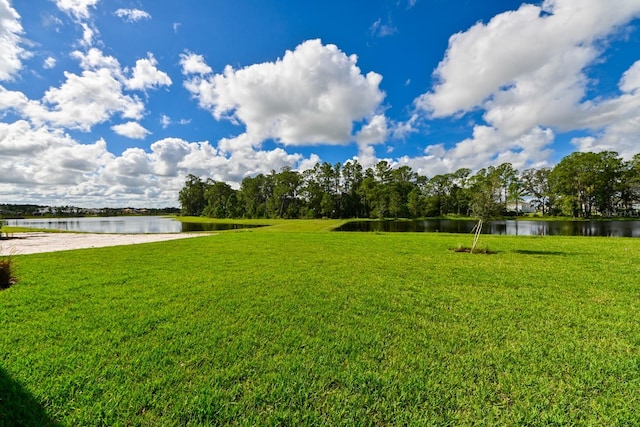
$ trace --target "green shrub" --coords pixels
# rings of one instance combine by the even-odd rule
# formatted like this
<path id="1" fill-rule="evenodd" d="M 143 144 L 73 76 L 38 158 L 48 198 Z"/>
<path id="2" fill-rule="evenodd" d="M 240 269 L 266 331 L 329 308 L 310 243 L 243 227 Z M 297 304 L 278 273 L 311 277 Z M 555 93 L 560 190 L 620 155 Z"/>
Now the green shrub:
<path id="1" fill-rule="evenodd" d="M 0 260 L 0 290 L 6 289 L 17 282 L 13 274 L 13 261 L 11 257 L 2 257 Z"/>

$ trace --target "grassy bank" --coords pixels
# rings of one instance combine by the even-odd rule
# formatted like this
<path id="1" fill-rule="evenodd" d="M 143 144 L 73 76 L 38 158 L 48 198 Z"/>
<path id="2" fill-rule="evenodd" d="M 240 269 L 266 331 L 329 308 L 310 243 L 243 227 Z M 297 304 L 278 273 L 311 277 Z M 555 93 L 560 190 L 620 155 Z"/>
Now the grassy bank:
<path id="1" fill-rule="evenodd" d="M 351 220 L 329 219 L 230 219 L 224 219 L 200 217 L 178 216 L 173 218 L 182 222 L 224 224 L 255 225 L 264 226 L 254 231 L 279 232 L 328 232 Z"/>
<path id="2" fill-rule="evenodd" d="M 480 242 L 498 253 L 494 255 L 471 255 L 447 250 L 471 240 L 467 235 L 426 234 L 326 233 L 327 221 L 277 223 L 269 227 L 170 242 L 15 257 L 20 283 L 0 294 L 0 419 L 21 419 L 33 425 L 58 422 L 65 425 L 535 425 L 561 424 L 600 425 L 640 425 L 640 283 L 640 239 L 483 236 Z"/>

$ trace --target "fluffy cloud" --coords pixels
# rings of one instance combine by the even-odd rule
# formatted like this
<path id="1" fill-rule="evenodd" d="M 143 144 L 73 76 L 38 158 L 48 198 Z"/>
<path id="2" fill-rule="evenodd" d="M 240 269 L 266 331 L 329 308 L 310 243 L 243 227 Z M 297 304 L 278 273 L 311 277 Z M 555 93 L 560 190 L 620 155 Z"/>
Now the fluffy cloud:
<path id="1" fill-rule="evenodd" d="M 145 139 L 151 133 L 137 122 L 145 115 L 145 101 L 133 93 L 172 85 L 169 75 L 159 70 L 156 58 L 150 53 L 130 68 L 121 66 L 118 60 L 93 46 L 98 33 L 91 20 L 90 14 L 99 1 L 57 0 L 58 7 L 71 16 L 82 31 L 83 38 L 78 45 L 87 48 L 72 52 L 70 56 L 78 62 L 81 71 L 64 70 L 62 82 L 46 90 L 40 99 L 29 99 L 24 93 L 0 87 L 0 111 L 4 117 L 18 117 L 11 122 L 0 122 L 0 198 L 43 204 L 75 204 L 85 206 L 175 206 L 186 174 L 190 173 L 225 181 L 237 186 L 244 177 L 250 174 L 265 173 L 287 166 L 309 165 L 319 160 L 317 156 L 306 158 L 298 154 L 291 154 L 282 149 L 264 150 L 253 147 L 263 142 L 250 138 L 245 138 L 249 143 L 245 151 L 236 143 L 244 137 L 233 138 L 233 150 L 226 151 L 207 142 L 191 142 L 176 138 L 166 138 L 154 142 L 148 149 L 131 148 L 118 155 L 109 151 L 107 141 L 101 138 L 92 143 L 80 143 L 67 132 L 73 130 L 90 131 L 95 125 L 122 118 L 109 126 L 115 133 L 131 138 Z M 0 0 L 0 48 L 0 74 L 2 79 L 9 79 L 21 69 L 20 59 L 26 54 L 19 46 L 22 31 L 17 14 L 8 5 L 7 0 Z M 213 77 L 212 71 L 198 55 L 184 54 L 181 59 L 184 72 L 192 76 Z M 163 118 L 163 124 L 188 124 L 188 120 L 173 121 L 167 116 Z M 53 56 L 44 60 L 43 68 L 56 66 Z M 361 132 L 371 123 L 363 119 L 360 124 Z M 355 81 L 365 80 L 357 70 Z M 375 139 L 372 123 L 369 133 Z M 224 117 L 231 117 L 235 113 L 227 112 Z M 359 117 L 368 118 L 368 114 L 362 113 Z M 376 119 L 382 126 L 385 120 Z M 355 63 L 355 57 L 347 60 Z"/>
<path id="2" fill-rule="evenodd" d="M 147 58 L 138 60 L 134 69 L 130 72 L 132 76 L 128 79 L 129 70 L 123 70 L 115 57 L 105 56 L 99 49 L 92 48 L 86 52 L 75 51 L 70 55 L 78 60 L 83 70 L 80 75 L 64 71 L 65 81 L 58 87 L 52 87 L 47 90 L 41 100 L 30 100 L 22 93 L 8 91 L 0 87 L 0 109 L 12 109 L 38 126 L 46 124 L 57 127 L 80 130 L 88 132 L 97 124 L 106 122 L 116 115 L 132 121 L 140 120 L 145 112 L 145 104 L 138 96 L 125 93 L 125 90 L 145 90 L 170 85 L 171 81 L 167 74 L 157 69 L 157 62 L 151 53 Z M 121 125 L 114 126 L 113 130 L 124 136 L 143 139 L 149 132 L 134 121 Z"/>
<path id="3" fill-rule="evenodd" d="M 417 100 L 419 106 L 431 112 L 434 117 L 442 117 L 470 110 L 481 105 L 487 100 L 497 95 L 503 98 L 495 103 L 502 105 L 500 101 L 516 104 L 544 88 L 541 95 L 548 94 L 538 101 L 553 104 L 554 98 L 569 104 L 578 102 L 588 79 L 581 73 L 600 53 L 595 42 L 611 33 L 614 29 L 640 14 L 640 3 L 626 0 L 614 0 L 607 2 L 596 0 L 583 0 L 578 6 L 574 0 L 547 0 L 540 6 L 524 4 L 518 10 L 497 15 L 488 24 L 478 23 L 464 33 L 455 34 L 451 37 L 446 55 L 434 74 L 439 81 L 432 92 L 426 94 Z"/>
<path id="4" fill-rule="evenodd" d="M 151 15 L 147 12 L 143 10 L 137 9 L 125 9 L 121 8 L 121 9 L 116 10 L 115 14 L 126 22 L 136 22 L 145 19 L 151 19 Z"/>
<path id="5" fill-rule="evenodd" d="M 61 130 L 50 129 L 46 127 L 32 127 L 27 121 L 19 121 L 9 124 L 0 122 L 0 182 L 9 184 L 24 183 L 35 185 L 41 184 L 52 185 L 75 185 L 83 181 L 87 176 L 109 160 L 110 156 L 107 152 L 105 141 L 99 141 L 94 144 L 84 145 L 79 144 Z"/>
<path id="6" fill-rule="evenodd" d="M 55 58 L 51 57 L 47 57 L 44 61 L 43 64 L 43 68 L 46 69 L 50 69 L 55 68 L 57 62 Z"/>
<path id="7" fill-rule="evenodd" d="M 198 100 L 201 107 L 210 111 L 216 119 L 227 119 L 246 125 L 246 136 L 238 143 L 242 146 L 259 143 L 271 138 L 286 145 L 329 144 L 345 144 L 353 141 L 353 124 L 374 116 L 385 95 L 379 88 L 382 77 L 372 71 L 364 76 L 356 65 L 357 59 L 356 55 L 347 56 L 334 45 L 323 45 L 320 40 L 311 40 L 301 44 L 293 51 L 287 51 L 282 59 L 272 62 L 257 64 L 236 70 L 227 65 L 223 74 L 191 75 L 195 73 L 203 74 L 206 68 L 201 58 L 185 54 L 182 59 L 183 73 L 191 76 L 184 85 Z"/>
<path id="8" fill-rule="evenodd" d="M 23 117 L 28 119 L 37 126 L 42 126 L 46 124 L 57 127 L 81 130 L 87 132 L 95 125 L 107 121 L 115 114 L 119 114 L 122 118 L 136 120 L 142 118 L 145 107 L 143 102 L 139 99 L 122 93 L 122 85 L 108 69 L 103 68 L 93 71 L 85 71 L 80 75 L 65 72 L 66 81 L 58 88 L 50 88 L 40 101 L 30 100 L 21 92 L 8 91 L 0 87 L 0 109 L 10 109 Z"/>
<path id="9" fill-rule="evenodd" d="M 116 133 L 123 136 L 134 139 L 143 139 L 151 132 L 146 129 L 137 122 L 128 122 L 126 123 L 112 126 L 112 130 Z"/>
<path id="10" fill-rule="evenodd" d="M 23 29 L 20 22 L 20 17 L 16 11 L 11 6 L 7 0 L 0 0 L 0 81 L 10 79 L 21 69 L 22 65 L 21 59 L 28 55 L 26 51 L 20 46 Z"/>
<path id="11" fill-rule="evenodd" d="M 151 145 L 151 149 L 153 153 L 154 165 L 154 170 L 157 175 L 164 176 L 178 176 L 178 165 L 183 158 L 190 152 L 189 143 L 178 138 L 168 138 L 156 142 Z"/>
<path id="12" fill-rule="evenodd" d="M 111 56 L 105 56 L 102 51 L 96 48 L 90 48 L 87 52 L 75 51 L 71 52 L 71 57 L 79 61 L 81 67 L 85 70 L 92 70 L 104 68 L 109 69 L 116 73 L 120 74 L 120 65 L 118 60 Z"/>
<path id="13" fill-rule="evenodd" d="M 143 186 L 147 180 L 146 176 L 151 174 L 152 170 L 149 159 L 149 155 L 141 148 L 129 148 L 123 152 L 121 156 L 116 158 L 106 166 L 103 174 L 103 178 L 106 184 L 134 187 Z"/>
<path id="14" fill-rule="evenodd" d="M 45 129 L 40 129 L 32 131 L 29 122 L 22 120 L 9 124 L 0 122 L 0 156 L 10 157 L 15 156 L 26 155 L 31 153 L 35 155 L 43 151 L 50 145 L 52 141 L 59 139 L 65 139 L 65 136 L 60 132 L 49 132 Z M 9 177 L 4 176 L 5 179 Z"/>
<path id="15" fill-rule="evenodd" d="M 599 136 L 577 139 L 573 143 L 580 149 L 608 149 L 629 153 L 630 132 L 638 131 L 636 117 L 640 116 L 640 65 L 636 64 L 625 73 L 620 82 L 621 96 L 605 99 L 585 100 L 587 89 L 592 82 L 588 76 L 588 67 L 600 60 L 609 39 L 615 36 L 622 27 L 640 14 L 640 2 L 623 0 L 604 2 L 597 0 L 547 0 L 541 5 L 523 4 L 518 10 L 499 14 L 486 23 L 478 23 L 466 31 L 452 36 L 444 58 L 435 71 L 436 84 L 432 90 L 416 99 L 415 105 L 431 118 L 458 117 L 475 110 L 484 111 L 483 118 L 487 125 L 476 125 L 473 136 L 448 150 L 439 145 L 426 148 L 428 156 L 414 160 L 426 164 L 440 164 L 442 169 L 451 170 L 460 165 L 480 167 L 508 160 L 521 167 L 541 163 L 550 152 L 547 146 L 553 141 L 554 133 L 582 129 L 599 132 Z"/>
<path id="16" fill-rule="evenodd" d="M 389 132 L 387 124 L 387 118 L 383 115 L 376 115 L 358 132 L 355 139 L 360 144 L 378 144 L 384 142 L 387 138 Z"/>
<path id="17" fill-rule="evenodd" d="M 62 199 L 64 203 L 86 206 L 104 206 L 130 204 L 142 206 L 175 206 L 181 179 L 158 180 L 153 174 L 151 155 L 139 149 L 130 149 L 118 157 L 108 152 L 106 142 L 101 139 L 92 144 L 80 144 L 62 131 L 45 127 L 34 127 L 24 120 L 9 124 L 0 122 L 0 197 L 6 200 L 23 200 L 27 202 L 47 204 L 59 204 Z"/>
<path id="18" fill-rule="evenodd" d="M 548 146 L 552 143 L 555 136 L 551 129 L 535 128 L 515 139 L 507 136 L 494 128 L 487 126 L 474 126 L 473 136 L 458 143 L 448 150 L 443 144 L 429 145 L 425 150 L 425 156 L 412 158 L 404 157 L 398 159 L 397 164 L 410 166 L 420 174 L 432 176 L 436 174 L 453 172 L 460 168 L 469 168 L 473 170 L 492 165 L 496 165 L 506 162 L 512 163 L 515 168 L 520 169 L 528 167 L 539 167 L 546 164 L 546 160 L 550 153 Z"/>
<path id="19" fill-rule="evenodd" d="M 184 75 L 197 74 L 205 75 L 213 72 L 213 70 L 207 65 L 204 56 L 188 52 L 187 52 L 180 55 L 180 62 Z"/>
<path id="20" fill-rule="evenodd" d="M 622 93 L 619 97 L 585 104 L 584 108 L 586 112 L 582 118 L 581 127 L 600 130 L 591 136 L 573 139 L 573 144 L 581 151 L 616 151 L 626 158 L 630 158 L 638 152 L 637 137 L 640 132 L 640 61 L 636 61 L 623 75 L 619 83 L 619 87 Z"/>
<path id="21" fill-rule="evenodd" d="M 22 92 L 14 91 L 10 91 L 1 86 L 0 87 L 0 111 L 5 110 L 14 110 L 18 111 L 27 106 L 30 102 L 26 96 Z"/>
<path id="22" fill-rule="evenodd" d="M 83 30 L 83 35 L 80 41 L 81 45 L 86 48 L 90 48 L 94 44 L 94 40 L 98 34 L 98 30 L 90 24 L 86 23 L 80 23 Z"/>
<path id="23" fill-rule="evenodd" d="M 99 35 L 99 31 L 93 23 L 91 17 L 91 9 L 95 9 L 100 0 L 55 0 L 57 7 L 62 11 L 73 18 L 78 25 L 82 28 L 82 36 L 79 42 L 80 45 L 87 49 L 93 46 L 96 40 Z"/>
<path id="24" fill-rule="evenodd" d="M 169 86 L 173 83 L 167 74 L 157 69 L 157 61 L 151 53 L 148 53 L 148 58 L 138 60 L 134 69 L 132 78 L 126 81 L 127 88 L 131 90 L 144 90 L 154 88 L 161 86 Z"/>
<path id="25" fill-rule="evenodd" d="M 35 126 L 24 120 L 13 123 L 0 123 L 0 197 L 6 200 L 22 200 L 26 203 L 55 204 L 73 204 L 90 207 L 117 206 L 177 206 L 177 194 L 184 184 L 184 177 L 189 173 L 227 182 L 237 187 L 245 176 L 260 173 L 268 174 L 272 169 L 280 170 L 283 166 L 313 165 L 319 160 L 316 155 L 306 159 L 297 154 L 290 154 L 279 148 L 274 150 L 251 150 L 230 155 L 214 147 L 208 142 L 190 142 L 177 138 L 166 138 L 154 142 L 147 151 L 140 148 L 129 148 L 118 156 L 109 152 L 107 143 L 103 138 L 91 144 L 81 144 L 63 131 L 45 126 Z"/>
<path id="26" fill-rule="evenodd" d="M 640 61 L 636 61 L 624 74 L 620 82 L 619 86 L 622 91 L 626 93 L 633 93 L 640 89 Z"/>
<path id="27" fill-rule="evenodd" d="M 84 20 L 90 18 L 90 8 L 95 8 L 100 0 L 56 0 L 56 4 L 60 10 L 72 16 L 78 20 Z"/>
<path id="28" fill-rule="evenodd" d="M 26 110 L 30 118 L 37 123 L 48 122 L 54 125 L 88 131 L 95 125 L 106 121 L 113 115 L 119 113 L 123 118 L 137 120 L 141 118 L 145 108 L 144 103 L 137 98 L 122 93 L 122 84 L 112 73 L 109 69 L 102 68 L 95 71 L 83 71 L 80 76 L 65 71 L 66 81 L 58 88 L 50 88 L 44 95 L 42 104 Z"/>

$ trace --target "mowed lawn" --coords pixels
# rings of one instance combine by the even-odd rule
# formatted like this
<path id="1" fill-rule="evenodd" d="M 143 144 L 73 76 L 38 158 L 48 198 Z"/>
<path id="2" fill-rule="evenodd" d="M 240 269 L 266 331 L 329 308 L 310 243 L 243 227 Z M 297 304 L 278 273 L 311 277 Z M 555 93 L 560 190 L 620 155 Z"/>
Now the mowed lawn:
<path id="1" fill-rule="evenodd" d="M 283 232 L 287 227 L 231 231 L 179 241 L 14 257 L 20 283 L 0 293 L 0 425 L 103 425 L 107 426 L 286 425 L 368 426 L 398 425 L 640 425 L 640 239 L 482 236 L 479 244 L 498 253 L 491 255 L 456 253 L 448 248 L 471 244 L 471 235 L 314 232 L 294 221 L 294 231 Z"/>

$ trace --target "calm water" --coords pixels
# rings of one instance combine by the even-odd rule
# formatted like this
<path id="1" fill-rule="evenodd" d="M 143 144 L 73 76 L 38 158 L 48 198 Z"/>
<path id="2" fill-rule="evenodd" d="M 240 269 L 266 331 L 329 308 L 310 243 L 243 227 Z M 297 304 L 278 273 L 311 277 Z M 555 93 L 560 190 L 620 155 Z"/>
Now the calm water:
<path id="1" fill-rule="evenodd" d="M 238 224 L 216 224 L 182 223 L 171 218 L 151 216 L 121 216 L 117 217 L 94 217 L 72 218 L 48 218 L 28 219 L 6 220 L 6 226 L 16 226 L 80 232 L 101 233 L 129 233 L 133 234 L 156 233 L 172 233 L 206 231 L 213 231 L 240 228 L 257 227 L 252 225 Z"/>
<path id="2" fill-rule="evenodd" d="M 553 235 L 578 236 L 640 237 L 640 221 L 559 221 L 497 220 L 483 224 L 483 233 L 487 234 L 510 235 Z M 335 231 L 374 231 L 397 232 L 436 232 L 459 233 L 470 233 L 478 221 L 472 220 L 435 220 L 397 221 L 357 221 L 346 223 Z"/>
<path id="3" fill-rule="evenodd" d="M 217 224 L 183 223 L 166 217 L 144 216 L 121 216 L 117 217 L 52 218 L 6 220 L 6 225 L 81 232 L 104 233 L 172 233 L 225 230 L 230 229 L 256 227 L 255 225 L 237 224 Z M 551 235 L 586 236 L 640 237 L 640 221 L 554 221 L 501 220 L 485 223 L 482 233 L 504 235 Z M 397 221 L 353 221 L 345 224 L 336 231 L 424 232 L 470 233 L 476 224 L 475 220 L 435 220 Z"/>

